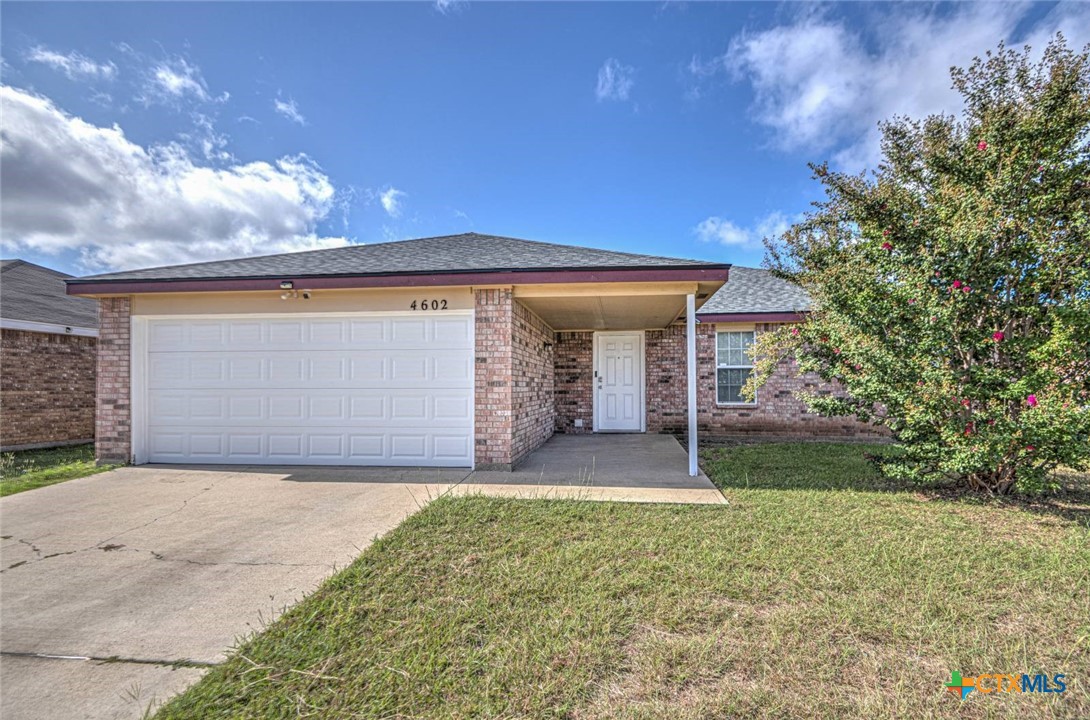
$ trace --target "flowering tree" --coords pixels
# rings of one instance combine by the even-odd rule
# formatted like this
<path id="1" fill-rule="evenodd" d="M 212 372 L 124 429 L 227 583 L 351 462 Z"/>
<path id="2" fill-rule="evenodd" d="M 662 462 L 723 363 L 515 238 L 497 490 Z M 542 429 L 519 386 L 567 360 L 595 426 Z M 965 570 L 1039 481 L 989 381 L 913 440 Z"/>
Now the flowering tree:
<path id="1" fill-rule="evenodd" d="M 890 475 L 920 479 L 946 476 L 972 488 L 999 493 L 1042 487 L 1057 464 L 1080 465 L 1090 458 L 1090 66 L 1087 50 L 1075 54 L 1058 35 L 1039 62 L 1003 46 L 964 69 L 952 69 L 953 84 L 965 100 L 963 117 L 932 116 L 922 121 L 897 118 L 882 125 L 883 160 L 873 175 L 848 175 L 812 166 L 828 197 L 781 238 L 766 241 L 770 269 L 808 290 L 816 307 L 804 323 L 761 336 L 755 351 L 756 368 L 748 390 L 753 393 L 786 355 L 796 356 L 800 368 L 842 385 L 846 397 L 805 396 L 810 408 L 824 415 L 850 415 L 887 427 L 905 451 L 884 465 Z"/>

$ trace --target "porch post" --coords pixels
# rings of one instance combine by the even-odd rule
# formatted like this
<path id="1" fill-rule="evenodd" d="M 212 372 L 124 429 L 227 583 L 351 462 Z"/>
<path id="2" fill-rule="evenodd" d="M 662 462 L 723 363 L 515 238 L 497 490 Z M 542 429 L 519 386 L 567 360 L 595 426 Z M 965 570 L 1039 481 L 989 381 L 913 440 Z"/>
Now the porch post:
<path id="1" fill-rule="evenodd" d="M 695 478 L 698 474 L 697 417 L 697 381 L 696 336 L 695 299 L 694 294 L 688 294 L 686 302 L 687 377 L 688 435 L 689 475 Z"/>

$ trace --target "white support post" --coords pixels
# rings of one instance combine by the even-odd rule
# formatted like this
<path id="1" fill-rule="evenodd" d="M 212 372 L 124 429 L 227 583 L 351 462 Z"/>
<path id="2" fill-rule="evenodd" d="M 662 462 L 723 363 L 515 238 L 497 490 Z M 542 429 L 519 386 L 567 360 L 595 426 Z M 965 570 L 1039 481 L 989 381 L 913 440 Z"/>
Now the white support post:
<path id="1" fill-rule="evenodd" d="M 697 407 L 697 380 L 696 335 L 695 300 L 694 294 L 688 294 L 686 302 L 687 377 L 688 433 L 689 475 L 695 478 L 698 474 Z"/>

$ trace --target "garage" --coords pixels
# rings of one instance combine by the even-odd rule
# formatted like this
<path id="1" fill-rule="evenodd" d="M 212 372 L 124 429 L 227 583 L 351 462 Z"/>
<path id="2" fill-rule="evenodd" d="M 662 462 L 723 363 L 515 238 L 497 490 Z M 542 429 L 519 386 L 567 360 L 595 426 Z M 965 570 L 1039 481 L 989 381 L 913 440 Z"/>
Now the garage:
<path id="1" fill-rule="evenodd" d="M 469 467 L 473 465 L 473 312 L 464 310 L 428 313 L 329 313 L 265 316 L 133 317 L 134 454 L 136 462 Z"/>

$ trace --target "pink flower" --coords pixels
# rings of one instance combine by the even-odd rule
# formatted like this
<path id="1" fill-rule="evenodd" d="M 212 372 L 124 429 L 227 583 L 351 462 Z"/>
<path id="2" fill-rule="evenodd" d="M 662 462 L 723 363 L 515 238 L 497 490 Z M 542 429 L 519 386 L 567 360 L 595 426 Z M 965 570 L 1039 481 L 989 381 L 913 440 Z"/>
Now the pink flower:
<path id="1" fill-rule="evenodd" d="M 966 285 L 962 287 L 962 292 L 965 293 L 969 293 L 971 290 L 970 286 Z"/>
<path id="2" fill-rule="evenodd" d="M 854 365 L 854 370 L 858 371 L 862 370 L 862 366 L 861 364 L 858 364 Z"/>
<path id="3" fill-rule="evenodd" d="M 881 249 L 889 251 L 893 251 L 893 246 L 890 242 L 885 242 L 881 245 Z"/>
<path id="4" fill-rule="evenodd" d="M 918 301 L 915 298 L 911 298 L 908 300 L 908 304 L 913 305 Z"/>
<path id="5" fill-rule="evenodd" d="M 885 229 L 884 231 L 883 229 L 883 236 L 889 236 L 890 232 L 890 230 L 889 229 Z"/>
<path id="6" fill-rule="evenodd" d="M 998 342 L 1002 342 L 1005 338 L 1005 334 L 1001 331 L 994 332 L 992 337 L 993 341 Z"/>
<path id="7" fill-rule="evenodd" d="M 985 141 L 980 141 L 977 146 L 978 150 L 983 151 L 987 149 L 988 145 Z"/>
<path id="8" fill-rule="evenodd" d="M 956 289 L 961 287 L 962 285 L 961 281 L 959 280 L 954 280 L 952 284 L 952 287 Z"/>
<path id="9" fill-rule="evenodd" d="M 841 352 L 840 348 L 835 348 L 834 351 L 835 354 L 839 355 Z"/>
<path id="10" fill-rule="evenodd" d="M 970 400 L 967 398 L 961 399 L 961 403 L 964 407 L 968 408 L 970 405 Z"/>
<path id="11" fill-rule="evenodd" d="M 1035 449 L 1036 448 L 1032 445 L 1027 445 L 1025 449 L 1029 452 L 1033 452 Z"/>
<path id="12" fill-rule="evenodd" d="M 1026 402 L 1029 407 L 1037 407 L 1038 401 L 1035 394 L 1031 394 L 1026 397 Z"/>
<path id="13" fill-rule="evenodd" d="M 971 421 L 966 424 L 964 431 L 964 434 L 967 436 L 974 434 L 975 428 L 974 423 Z"/>

